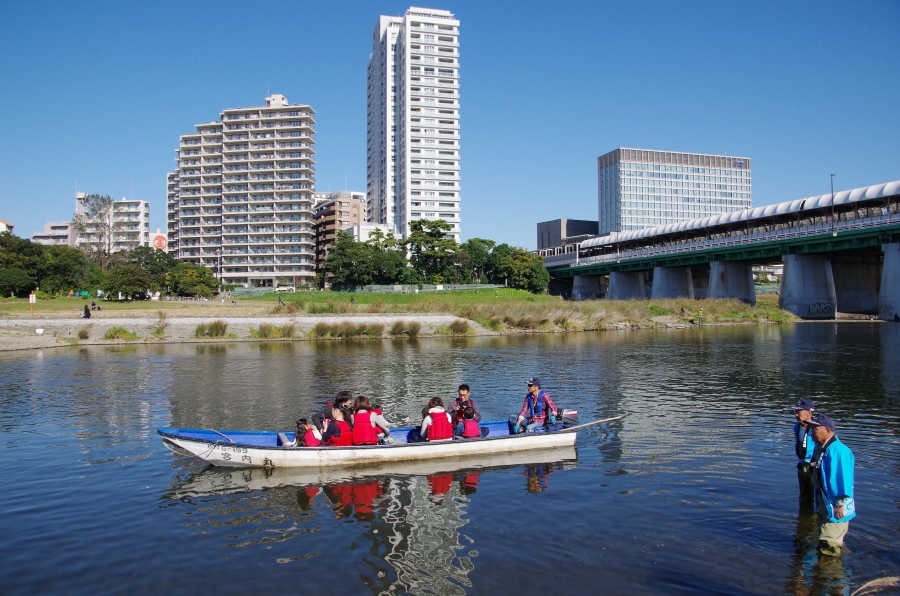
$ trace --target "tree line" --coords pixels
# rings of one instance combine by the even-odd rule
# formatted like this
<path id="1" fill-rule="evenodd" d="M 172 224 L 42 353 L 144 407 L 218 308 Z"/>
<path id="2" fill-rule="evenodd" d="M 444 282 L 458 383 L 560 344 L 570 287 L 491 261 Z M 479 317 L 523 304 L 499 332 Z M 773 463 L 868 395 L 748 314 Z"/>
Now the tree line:
<path id="1" fill-rule="evenodd" d="M 86 251 L 68 246 L 47 246 L 3 232 L 0 236 L 0 295 L 24 297 L 36 289 L 40 298 L 64 296 L 71 292 L 85 291 L 95 298 L 99 289 L 111 296 L 131 296 L 134 292 L 157 291 L 179 296 L 210 297 L 219 284 L 211 271 L 205 267 L 181 262 L 164 252 L 153 248 L 142 246 L 126 251 L 110 253 L 94 249 Z"/>
<path id="2" fill-rule="evenodd" d="M 549 282 L 549 277 L 541 258 L 524 249 L 475 237 L 460 244 L 444 235 L 452 228 L 444 220 L 416 220 L 410 224 L 410 235 L 404 242 L 375 229 L 367 241 L 356 241 L 348 231 L 339 232 L 325 262 L 325 268 L 333 283 L 346 286 L 409 284 L 471 284 L 494 283 L 538 293 L 545 291 Z"/>

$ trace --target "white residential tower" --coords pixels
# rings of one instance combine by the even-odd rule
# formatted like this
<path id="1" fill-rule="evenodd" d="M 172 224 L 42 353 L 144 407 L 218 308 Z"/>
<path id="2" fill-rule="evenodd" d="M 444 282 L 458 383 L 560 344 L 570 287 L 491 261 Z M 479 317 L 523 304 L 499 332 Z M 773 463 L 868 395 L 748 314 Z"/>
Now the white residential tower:
<path id="1" fill-rule="evenodd" d="M 410 233 L 409 222 L 415 219 L 443 219 L 452 226 L 447 235 L 458 241 L 460 236 L 459 31 L 459 22 L 450 11 L 412 7 L 401 17 L 381 16 L 373 33 L 373 48 L 368 67 L 367 219 L 370 223 L 394 225 L 402 239 Z"/>

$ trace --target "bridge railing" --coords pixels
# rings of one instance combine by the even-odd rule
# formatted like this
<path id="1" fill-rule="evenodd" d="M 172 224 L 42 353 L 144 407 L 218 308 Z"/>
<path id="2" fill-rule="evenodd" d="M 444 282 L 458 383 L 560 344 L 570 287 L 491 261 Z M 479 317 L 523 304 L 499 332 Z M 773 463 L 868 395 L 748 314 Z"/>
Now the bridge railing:
<path id="1" fill-rule="evenodd" d="M 888 214 L 880 216 L 817 225 L 708 240 L 701 240 L 689 243 L 648 247 L 589 257 L 581 257 L 576 253 L 549 256 L 544 259 L 545 267 L 558 267 L 604 263 L 661 256 L 746 245 L 758 242 L 768 242 L 794 239 L 846 231 L 873 228 L 900 223 L 900 214 Z"/>

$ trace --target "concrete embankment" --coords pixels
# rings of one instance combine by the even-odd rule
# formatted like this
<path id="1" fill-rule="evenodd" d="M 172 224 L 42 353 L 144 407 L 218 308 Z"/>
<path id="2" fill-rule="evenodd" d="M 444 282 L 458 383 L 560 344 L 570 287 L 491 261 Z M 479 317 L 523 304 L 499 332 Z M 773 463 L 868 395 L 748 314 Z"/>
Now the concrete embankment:
<path id="1" fill-rule="evenodd" d="M 274 335 L 277 341 L 281 328 L 292 327 L 291 338 L 281 338 L 282 341 L 308 339 L 318 326 L 327 325 L 337 329 L 341 325 L 348 326 L 367 326 L 367 337 L 419 336 L 452 335 L 451 325 L 465 319 L 450 315 L 436 314 L 392 314 L 308 315 L 245 317 L 108 317 L 98 313 L 90 319 L 46 318 L 41 319 L 19 318 L 0 319 L 0 351 L 83 345 L 134 343 L 175 343 L 225 341 L 272 341 L 260 336 L 260 325 L 278 328 Z M 222 321 L 227 325 L 224 336 L 212 338 L 197 338 L 197 326 Z M 119 328 L 136 335 L 138 339 L 126 340 L 103 339 L 113 328 Z M 471 321 L 467 321 L 466 335 L 499 335 Z M 416 328 L 416 333 L 409 333 L 411 328 Z"/>

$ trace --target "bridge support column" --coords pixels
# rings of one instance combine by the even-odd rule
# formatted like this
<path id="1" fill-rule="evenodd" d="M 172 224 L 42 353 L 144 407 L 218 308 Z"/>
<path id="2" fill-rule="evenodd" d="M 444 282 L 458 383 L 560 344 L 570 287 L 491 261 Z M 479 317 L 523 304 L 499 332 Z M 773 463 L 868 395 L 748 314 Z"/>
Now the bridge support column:
<path id="1" fill-rule="evenodd" d="M 584 300 L 601 298 L 606 294 L 607 288 L 607 282 L 605 276 L 595 275 L 588 276 L 575 276 L 573 281 L 572 296 L 572 300 Z"/>
<path id="2" fill-rule="evenodd" d="M 609 277 L 608 298 L 613 300 L 646 299 L 645 272 L 612 272 Z"/>
<path id="3" fill-rule="evenodd" d="M 694 291 L 691 270 L 689 267 L 657 267 L 654 269 L 651 296 L 654 299 L 677 298 L 681 297 L 694 298 Z"/>
<path id="4" fill-rule="evenodd" d="M 751 263 L 743 262 L 732 262 L 718 261 L 711 264 L 708 298 L 736 298 L 755 306 L 756 298 Z"/>
<path id="5" fill-rule="evenodd" d="M 879 312 L 879 292 L 878 281 L 879 265 L 877 257 L 849 255 L 845 256 L 833 255 L 831 259 L 831 265 L 835 288 L 837 310 L 842 313 L 875 314 Z"/>
<path id="6" fill-rule="evenodd" d="M 836 314 L 836 305 L 837 301 L 831 263 L 825 257 L 818 255 L 792 255 L 783 256 L 784 270 L 780 289 L 779 306 L 805 319 L 834 319 Z"/>
<path id="7" fill-rule="evenodd" d="M 883 320 L 900 321 L 900 243 L 882 245 L 884 253 L 879 300 L 879 317 Z"/>

